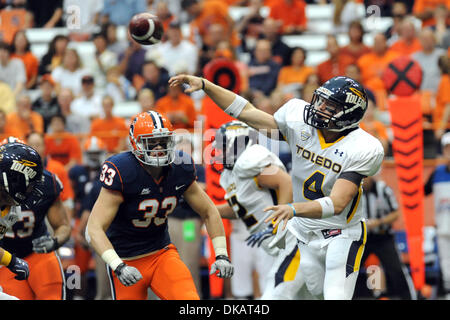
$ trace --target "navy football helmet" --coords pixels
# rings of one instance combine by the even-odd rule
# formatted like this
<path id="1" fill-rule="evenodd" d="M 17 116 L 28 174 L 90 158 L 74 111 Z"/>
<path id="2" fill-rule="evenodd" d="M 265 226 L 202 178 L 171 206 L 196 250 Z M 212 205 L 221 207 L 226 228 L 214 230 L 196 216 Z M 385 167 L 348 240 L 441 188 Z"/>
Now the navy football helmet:
<path id="1" fill-rule="evenodd" d="M 215 152 L 216 161 L 220 159 L 224 166 L 224 168 L 231 170 L 238 158 L 247 147 L 258 142 L 258 132 L 246 124 L 240 121 L 235 120 L 224 124 L 216 131 L 215 138 L 213 145 Z"/>
<path id="2" fill-rule="evenodd" d="M 39 188 L 43 182 L 43 167 L 41 158 L 36 150 L 22 143 L 16 142 L 4 144 L 0 146 L 0 198 L 3 205 L 23 205 L 29 208 L 38 203 L 43 198 L 43 193 Z"/>
<path id="3" fill-rule="evenodd" d="M 341 131 L 357 127 L 363 116 L 367 108 L 368 101 L 366 92 L 362 85 L 350 78 L 343 76 L 339 76 L 330 79 L 314 91 L 313 97 L 311 103 L 305 106 L 303 115 L 305 123 L 319 129 L 325 129 L 331 131 Z"/>

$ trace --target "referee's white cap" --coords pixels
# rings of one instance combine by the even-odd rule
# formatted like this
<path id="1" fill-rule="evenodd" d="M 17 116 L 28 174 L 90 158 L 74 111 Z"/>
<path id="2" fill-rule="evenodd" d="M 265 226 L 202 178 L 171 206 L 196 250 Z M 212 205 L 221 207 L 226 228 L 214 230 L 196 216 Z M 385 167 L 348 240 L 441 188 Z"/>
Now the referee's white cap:
<path id="1" fill-rule="evenodd" d="M 444 134 L 441 139 L 441 143 L 442 147 L 446 146 L 446 145 L 450 144 L 450 132 L 448 132 Z"/>

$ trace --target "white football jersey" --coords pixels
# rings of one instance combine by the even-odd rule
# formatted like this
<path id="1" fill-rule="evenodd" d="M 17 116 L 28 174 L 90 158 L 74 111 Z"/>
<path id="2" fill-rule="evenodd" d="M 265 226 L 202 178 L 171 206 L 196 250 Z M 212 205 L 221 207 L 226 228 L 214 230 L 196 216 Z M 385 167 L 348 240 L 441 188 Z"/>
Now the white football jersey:
<path id="1" fill-rule="evenodd" d="M 299 99 L 291 99 L 275 113 L 274 117 L 279 129 L 288 143 L 292 153 L 292 166 L 293 196 L 294 202 L 304 202 L 324 197 L 329 196 L 334 184 L 341 174 L 345 172 L 356 172 L 365 176 L 371 176 L 379 171 L 384 155 L 383 148 L 379 140 L 359 128 L 331 143 L 326 143 L 323 136 L 319 130 L 305 123 L 303 119 L 304 107 L 308 103 Z M 315 219 L 295 217 L 288 222 L 289 230 L 301 239 L 307 240 L 308 232 L 326 229 L 342 229 L 355 224 L 363 219 L 362 192 L 362 185 L 358 193 L 340 215 L 322 219 Z"/>
<path id="2" fill-rule="evenodd" d="M 286 171 L 284 166 L 277 156 L 266 148 L 257 144 L 255 144 L 248 147 L 239 157 L 232 170 L 224 169 L 220 178 L 220 184 L 226 192 L 225 197 L 238 218 L 242 219 L 248 230 L 251 233 L 261 230 L 267 225 L 264 221 L 271 213 L 262 211 L 267 207 L 277 203 L 277 196 L 274 190 L 259 187 L 256 178 L 268 165 L 275 165 Z"/>
<path id="3" fill-rule="evenodd" d="M 18 219 L 21 212 L 21 207 L 19 206 L 6 206 L 0 213 L 0 239 L 2 239 L 7 231 L 16 223 Z"/>

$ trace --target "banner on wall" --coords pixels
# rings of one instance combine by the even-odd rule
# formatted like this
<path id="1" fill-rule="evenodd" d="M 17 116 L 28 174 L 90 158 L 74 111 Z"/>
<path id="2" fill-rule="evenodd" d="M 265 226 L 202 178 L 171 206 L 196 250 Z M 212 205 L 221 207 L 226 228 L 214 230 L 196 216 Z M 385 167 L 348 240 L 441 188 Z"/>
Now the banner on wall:
<path id="1" fill-rule="evenodd" d="M 400 194 L 400 202 L 405 225 L 411 273 L 416 289 L 421 289 L 425 283 L 425 268 L 423 247 L 424 235 L 423 237 L 424 218 L 423 163 L 424 158 L 421 98 L 417 91 L 422 79 L 422 71 L 418 63 L 407 57 L 396 58 L 387 68 L 383 78 L 387 91 L 392 95 L 388 100 L 388 105 L 391 118 L 391 126 L 394 137 L 392 146 Z"/>

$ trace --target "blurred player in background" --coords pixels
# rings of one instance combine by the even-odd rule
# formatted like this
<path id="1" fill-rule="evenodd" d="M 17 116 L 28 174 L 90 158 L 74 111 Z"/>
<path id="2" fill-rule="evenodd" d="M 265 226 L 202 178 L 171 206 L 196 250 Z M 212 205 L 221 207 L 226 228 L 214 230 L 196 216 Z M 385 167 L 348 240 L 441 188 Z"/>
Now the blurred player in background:
<path id="1" fill-rule="evenodd" d="M 211 274 L 218 272 L 218 277 L 229 278 L 233 273 L 233 267 L 228 257 L 225 234 L 220 216 L 214 204 L 197 183 L 193 160 L 181 151 L 174 152 L 174 132 L 171 124 L 163 114 L 152 111 L 139 114 L 131 123 L 129 136 L 132 151 L 116 154 L 104 162 L 100 177 L 102 188 L 89 218 L 87 226 L 87 238 L 91 245 L 107 264 L 110 272 L 113 299 L 129 299 L 142 300 L 147 299 L 147 289 L 150 288 L 159 298 L 169 300 L 181 299 L 198 300 L 199 297 L 189 270 L 181 260 L 174 245 L 170 241 L 167 225 L 167 217 L 174 209 L 178 203 L 178 199 L 183 196 L 187 203 L 202 217 L 209 235 L 213 242 L 216 260 L 211 267 Z"/>
<path id="2" fill-rule="evenodd" d="M 225 199 L 228 203 L 217 206 L 223 218 L 241 220 L 233 220 L 233 231 L 230 237 L 231 257 L 234 264 L 236 273 L 231 280 L 232 293 L 235 298 L 261 298 L 255 295 L 252 282 L 252 272 L 255 268 L 258 274 L 259 288 L 263 294 L 261 299 L 296 299 L 301 297 L 297 295 L 305 282 L 298 271 L 300 259 L 295 237 L 291 234 L 286 248 L 282 251 L 277 247 L 269 249 L 268 245 L 276 233 L 271 224 L 263 221 L 271 214 L 263 210 L 268 206 L 292 202 L 292 184 L 291 179 L 284 166 L 277 156 L 266 148 L 258 144 L 258 132 L 241 121 L 231 121 L 221 126 L 216 132 L 214 144 L 216 159 L 223 163 L 224 169 L 221 174 L 220 184 L 226 191 Z M 268 225 L 272 228 L 267 232 L 262 232 Z M 249 239 L 250 247 L 244 242 L 251 235 Z"/>
<path id="3" fill-rule="evenodd" d="M 34 214 L 24 219 L 28 212 L 21 213 L 21 204 L 25 210 L 39 206 L 45 190 L 43 183 L 43 171 L 41 159 L 38 153 L 30 147 L 18 142 L 11 142 L 0 146 L 0 207 L 1 211 L 0 218 L 0 287 L 0 300 L 23 298 L 16 288 L 29 287 L 27 279 L 29 278 L 30 269 L 34 269 L 34 262 L 28 262 L 22 259 L 28 253 L 32 252 L 34 245 L 29 237 L 25 242 L 11 244 L 11 234 L 14 238 L 17 227 L 23 226 L 23 220 L 29 224 L 22 235 L 28 237 L 34 230 L 34 221 L 28 220 L 35 218 Z M 35 245 L 41 249 L 45 248 L 46 238 L 39 238 L 43 240 Z M 46 230 L 40 229 L 41 233 L 34 233 L 38 237 L 44 235 Z M 38 272 L 32 279 L 41 276 Z M 63 289 L 60 285 L 60 298 Z M 14 296 L 3 293 L 2 291 L 8 292 Z M 61 272 L 61 284 L 63 281 L 63 276 Z M 8 270 L 1 266 L 7 266 Z M 53 240 L 48 241 L 55 244 Z M 50 261 L 50 269 L 52 264 Z"/>
<path id="4" fill-rule="evenodd" d="M 100 169 L 108 154 L 106 147 L 102 140 L 95 136 L 91 136 L 86 141 L 83 148 L 83 165 L 74 166 L 70 171 L 70 175 L 78 194 L 78 221 L 75 232 L 75 240 L 76 244 L 75 251 L 77 262 L 81 264 L 80 267 L 82 271 L 82 282 L 85 288 L 87 287 L 87 279 L 86 275 L 89 267 L 89 263 L 92 256 L 92 252 L 85 238 L 85 230 L 90 213 L 101 189 L 101 182 L 99 181 Z M 94 253 L 95 262 L 96 286 L 96 293 L 95 300 L 102 300 L 111 299 L 111 293 L 105 265 L 101 257 Z M 81 290 L 81 291 L 86 299 L 86 290 Z"/>

